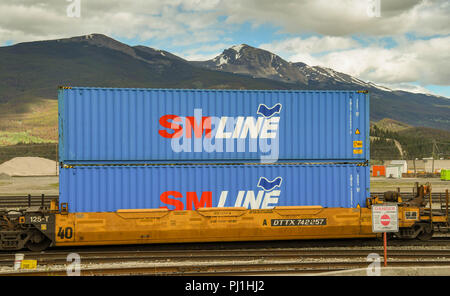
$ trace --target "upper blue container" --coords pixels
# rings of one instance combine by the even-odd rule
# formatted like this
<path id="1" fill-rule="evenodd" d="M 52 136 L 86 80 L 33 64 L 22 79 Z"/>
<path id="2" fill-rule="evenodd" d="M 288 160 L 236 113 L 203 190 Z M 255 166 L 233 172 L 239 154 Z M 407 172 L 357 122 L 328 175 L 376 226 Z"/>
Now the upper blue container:
<path id="1" fill-rule="evenodd" d="M 329 162 L 338 161 L 360 162 L 369 159 L 369 97 L 367 93 L 355 91 L 214 90 L 148 89 L 129 89 L 66 87 L 59 90 L 59 160 L 64 163 L 75 164 L 103 163 L 108 164 L 207 162 L 284 162 L 310 160 Z"/>

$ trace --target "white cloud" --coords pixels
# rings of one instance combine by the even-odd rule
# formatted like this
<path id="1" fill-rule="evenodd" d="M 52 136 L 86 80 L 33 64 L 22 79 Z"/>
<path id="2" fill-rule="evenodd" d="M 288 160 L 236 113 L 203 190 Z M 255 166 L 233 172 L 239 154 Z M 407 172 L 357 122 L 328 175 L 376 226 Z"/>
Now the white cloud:
<path id="1" fill-rule="evenodd" d="M 418 93 L 436 95 L 440 95 L 424 87 L 419 85 L 404 83 L 390 84 L 386 84 L 386 83 L 382 85 L 393 90 L 401 90 L 409 92 Z"/>
<path id="2" fill-rule="evenodd" d="M 192 61 L 202 61 L 209 60 L 215 57 L 221 53 L 225 48 L 228 48 L 232 46 L 232 44 L 218 43 L 216 44 L 209 44 L 211 45 L 206 44 L 199 46 L 201 47 L 196 47 L 192 49 L 187 50 L 183 52 L 175 53 L 177 55 L 187 60 Z"/>
<path id="3" fill-rule="evenodd" d="M 354 34 L 385 35 L 398 35 L 413 31 L 420 35 L 441 34 L 445 35 L 450 32 L 449 20 L 450 4 L 447 0 L 403 0 L 399 1 L 385 0 L 380 0 L 380 17 L 371 17 L 370 6 L 378 0 L 343 0 L 339 1 L 319 0 L 307 0 L 303 1 L 293 0 L 276 1 L 268 0 L 231 0 L 224 1 L 222 10 L 227 13 L 227 23 L 238 23 L 251 22 L 255 24 L 262 24 L 269 23 L 277 25 L 285 32 L 296 34 L 314 32 L 322 35 L 341 36 Z"/>
<path id="4" fill-rule="evenodd" d="M 341 37 L 326 36 L 322 37 L 316 36 L 305 38 L 298 37 L 286 39 L 285 40 L 267 44 L 261 44 L 259 47 L 273 52 L 306 52 L 311 54 L 352 48 L 360 46 L 359 43 L 351 38 Z"/>
<path id="5" fill-rule="evenodd" d="M 367 12 L 371 4 L 378 0 L 342 0 L 338 1 L 320 0 L 282 0 L 278 1 L 268 0 L 168 0 L 164 1 L 154 0 L 81 0 L 81 19 L 69 18 L 66 14 L 67 7 L 72 3 L 62 0 L 2 0 L 0 4 L 0 45 L 9 39 L 15 42 L 38 40 L 45 36 L 53 36 L 66 37 L 96 32 L 130 38 L 144 39 L 149 38 L 169 38 L 188 35 L 200 31 L 213 38 L 217 31 L 221 32 L 234 24 L 250 23 L 253 27 L 267 23 L 280 27 L 281 31 L 295 34 L 312 33 L 328 36 L 343 36 L 355 34 L 378 35 L 401 35 L 411 31 L 421 36 L 434 35 L 445 35 L 450 33 L 450 3 L 445 0 L 381 0 L 381 17 L 369 17 Z M 218 16 L 225 16 L 226 22 L 219 22 Z"/>
<path id="6" fill-rule="evenodd" d="M 216 55 L 217 57 L 217 53 L 209 53 L 197 52 L 193 52 L 185 51 L 187 52 L 173 53 L 189 61 L 203 61 L 213 59 Z"/>
<path id="7" fill-rule="evenodd" d="M 140 40 L 156 39 L 185 38 L 193 43 L 200 38 L 204 39 L 209 38 L 214 40 L 221 32 L 221 28 L 218 24 L 217 18 L 218 14 L 211 9 L 217 5 L 218 0 L 205 1 L 189 0 L 173 0 L 162 2 L 154 0 L 147 1 L 129 0 L 103 0 L 93 1 L 81 0 L 81 18 L 75 18 L 68 17 L 66 12 L 67 8 L 71 3 L 63 0 L 34 1 L 26 0 L 7 0 L 0 2 L 0 44 L 10 41 L 15 43 L 20 42 L 69 37 L 94 33 L 101 33 L 131 39 L 136 38 Z"/>
<path id="8" fill-rule="evenodd" d="M 187 10 L 199 11 L 216 9 L 218 4 L 220 3 L 220 0 L 186 0 L 184 1 L 183 2 L 183 7 Z"/>
<path id="9" fill-rule="evenodd" d="M 314 37 L 303 39 L 295 38 L 269 44 L 264 44 L 260 46 L 275 52 L 291 62 L 303 62 L 310 65 L 317 65 L 331 68 L 337 71 L 349 74 L 363 80 L 386 84 L 413 82 L 418 81 L 423 84 L 450 85 L 450 36 L 445 37 L 437 37 L 426 40 L 408 40 L 404 38 L 396 39 L 398 46 L 388 49 L 379 45 L 380 41 L 365 47 L 360 44 L 357 48 L 351 40 L 340 39 L 329 43 L 329 37 L 318 38 Z M 327 53 L 319 56 L 315 55 L 321 48 Z"/>

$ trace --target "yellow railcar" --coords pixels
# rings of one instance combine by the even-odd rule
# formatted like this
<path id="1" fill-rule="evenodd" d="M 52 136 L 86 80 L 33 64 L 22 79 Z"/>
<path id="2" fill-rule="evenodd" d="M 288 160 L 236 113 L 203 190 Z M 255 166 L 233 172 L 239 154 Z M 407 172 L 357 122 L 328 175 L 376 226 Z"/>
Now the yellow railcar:
<path id="1" fill-rule="evenodd" d="M 149 209 L 121 210 L 114 212 L 67 213 L 65 206 L 60 208 L 53 202 L 51 208 L 46 210 L 29 208 L 25 210 L 1 215 L 1 250 L 16 250 L 26 247 L 32 250 L 42 250 L 50 246 L 73 246 L 165 243 L 200 242 L 251 241 L 276 240 L 321 239 L 361 238 L 377 237 L 372 231 L 372 215 L 370 207 L 364 208 L 324 208 L 320 206 L 293 206 L 259 210 L 251 210 L 244 208 L 201 208 L 194 211 L 170 211 L 166 209 Z M 395 236 L 405 239 L 427 239 L 431 237 L 434 224 L 447 224 L 447 217 L 423 215 L 423 209 L 416 207 L 399 206 L 399 231 Z"/>

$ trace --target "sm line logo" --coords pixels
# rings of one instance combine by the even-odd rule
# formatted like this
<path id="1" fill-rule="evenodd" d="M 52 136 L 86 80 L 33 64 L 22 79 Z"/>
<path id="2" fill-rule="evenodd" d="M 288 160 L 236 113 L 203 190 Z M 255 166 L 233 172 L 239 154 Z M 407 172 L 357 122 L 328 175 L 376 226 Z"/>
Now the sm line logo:
<path id="1" fill-rule="evenodd" d="M 234 193 L 234 195 L 228 191 L 222 191 L 218 193 L 211 191 L 204 191 L 200 193 L 200 199 L 197 192 L 186 192 L 184 196 L 182 192 L 174 191 L 167 191 L 161 194 L 160 199 L 161 202 L 167 205 L 160 208 L 166 208 L 176 210 L 195 210 L 204 207 L 213 207 L 213 205 L 218 200 L 217 204 L 214 207 L 244 207 L 250 209 L 270 209 L 274 207 L 278 204 L 280 194 L 281 194 L 282 177 L 277 177 L 271 180 L 261 176 L 256 186 L 261 190 L 240 190 Z"/>
<path id="2" fill-rule="evenodd" d="M 174 152 L 260 152 L 265 155 L 262 158 L 278 160 L 278 131 L 280 119 L 279 115 L 282 109 L 282 104 L 278 103 L 270 107 L 260 103 L 256 111 L 257 116 L 240 116 L 234 117 L 224 116 L 220 117 L 203 115 L 202 109 L 194 109 L 194 116 L 181 116 L 172 114 L 168 114 L 160 117 L 159 122 L 160 126 L 164 128 L 159 130 L 159 135 L 164 138 L 171 139 L 171 147 Z"/>

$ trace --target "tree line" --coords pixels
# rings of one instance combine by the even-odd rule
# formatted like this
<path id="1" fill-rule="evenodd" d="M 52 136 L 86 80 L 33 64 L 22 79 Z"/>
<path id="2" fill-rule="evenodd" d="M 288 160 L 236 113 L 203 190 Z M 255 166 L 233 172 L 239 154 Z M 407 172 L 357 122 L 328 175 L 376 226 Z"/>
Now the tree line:
<path id="1" fill-rule="evenodd" d="M 371 159 L 379 160 L 400 159 L 407 159 L 411 160 L 417 158 L 421 159 L 431 157 L 438 159 L 442 157 L 445 158 L 450 158 L 450 139 L 442 139 L 442 137 L 434 137 L 431 135 L 424 135 L 420 133 L 415 134 L 410 132 L 408 133 L 395 132 L 379 128 L 375 125 L 371 127 L 370 132 L 371 139 L 370 148 Z M 399 142 L 403 151 L 403 157 L 398 148 L 395 144 L 394 140 Z"/>

